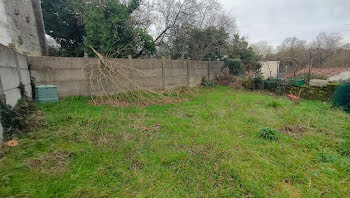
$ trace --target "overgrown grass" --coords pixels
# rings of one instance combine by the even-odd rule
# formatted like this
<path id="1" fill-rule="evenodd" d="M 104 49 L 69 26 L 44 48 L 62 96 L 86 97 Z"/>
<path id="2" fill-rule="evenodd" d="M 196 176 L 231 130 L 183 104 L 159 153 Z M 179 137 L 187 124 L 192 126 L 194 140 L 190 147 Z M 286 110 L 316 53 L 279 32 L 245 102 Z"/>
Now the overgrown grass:
<path id="1" fill-rule="evenodd" d="M 46 123 L 43 129 L 27 135 L 19 140 L 19 146 L 14 148 L 4 147 L 0 166 L 0 197 L 181 197 L 347 197 L 350 193 L 350 116 L 339 110 L 331 108 L 331 105 L 312 101 L 303 101 L 298 105 L 283 98 L 252 92 L 242 92 L 221 87 L 205 89 L 191 101 L 181 103 L 158 106 L 120 108 L 107 106 L 95 106 L 90 104 L 88 98 L 74 97 L 55 103 L 39 106 L 46 116 Z M 260 137 L 258 131 L 263 128 L 277 129 L 278 139 L 270 141 Z"/>

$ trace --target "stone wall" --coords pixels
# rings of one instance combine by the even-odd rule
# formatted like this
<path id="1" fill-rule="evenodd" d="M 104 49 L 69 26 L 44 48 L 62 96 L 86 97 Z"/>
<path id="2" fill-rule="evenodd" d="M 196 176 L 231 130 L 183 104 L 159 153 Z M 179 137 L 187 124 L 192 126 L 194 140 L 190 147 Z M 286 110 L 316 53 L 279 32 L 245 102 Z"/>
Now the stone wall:
<path id="1" fill-rule="evenodd" d="M 220 73 L 223 63 L 219 61 L 206 62 L 206 61 L 179 60 L 159 59 L 130 59 L 111 59 L 113 61 L 141 71 L 143 72 L 127 71 L 124 73 L 135 82 L 144 87 L 155 90 L 167 89 L 175 87 L 188 85 L 191 86 L 196 86 L 200 85 L 203 76 L 209 77 L 211 80 L 215 79 L 215 76 Z M 59 97 L 64 97 L 76 95 L 80 95 L 85 96 L 90 95 L 90 89 L 89 84 L 83 69 L 86 65 L 97 64 L 98 59 L 94 58 L 47 57 L 28 57 L 29 62 L 31 69 L 31 73 L 35 80 L 35 85 L 53 85 L 57 86 Z M 93 95 L 98 95 L 100 94 L 97 90 Z"/>
<path id="2" fill-rule="evenodd" d="M 289 86 L 287 89 L 287 93 L 289 93 L 298 96 L 303 99 L 310 100 L 317 100 L 325 102 L 329 102 L 331 100 L 334 93 L 337 87 L 337 85 L 335 84 L 328 84 L 327 86 L 323 87 L 303 86 L 299 87 Z"/>
<path id="3" fill-rule="evenodd" d="M 40 0 L 0 0 L 0 44 L 13 47 L 19 52 L 26 55 L 36 56 L 45 55 L 46 53 L 46 47 L 45 36 L 41 11 L 40 4 Z"/>

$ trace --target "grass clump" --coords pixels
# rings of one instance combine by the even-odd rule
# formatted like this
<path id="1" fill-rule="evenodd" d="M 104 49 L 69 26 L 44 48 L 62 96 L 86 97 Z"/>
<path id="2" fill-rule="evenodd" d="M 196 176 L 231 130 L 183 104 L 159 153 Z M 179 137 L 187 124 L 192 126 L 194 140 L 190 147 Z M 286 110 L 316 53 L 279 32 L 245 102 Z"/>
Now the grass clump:
<path id="1" fill-rule="evenodd" d="M 274 108 L 278 108 L 282 106 L 282 104 L 276 101 L 272 101 L 268 103 L 267 106 L 270 107 Z"/>
<path id="2" fill-rule="evenodd" d="M 273 129 L 267 128 L 263 128 L 259 130 L 259 137 L 264 139 L 266 140 L 273 141 L 278 139 L 279 133 L 278 131 Z"/>

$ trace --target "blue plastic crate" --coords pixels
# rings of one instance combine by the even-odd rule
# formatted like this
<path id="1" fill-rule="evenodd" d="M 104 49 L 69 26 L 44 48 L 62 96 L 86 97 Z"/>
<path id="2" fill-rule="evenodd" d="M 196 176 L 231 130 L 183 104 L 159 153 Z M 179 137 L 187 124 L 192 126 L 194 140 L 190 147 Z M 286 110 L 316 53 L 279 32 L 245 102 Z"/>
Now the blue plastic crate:
<path id="1" fill-rule="evenodd" d="M 35 96 L 36 102 L 40 103 L 55 102 L 59 101 L 57 90 L 56 86 L 52 85 L 39 85 L 41 86 L 36 86 L 35 91 Z"/>

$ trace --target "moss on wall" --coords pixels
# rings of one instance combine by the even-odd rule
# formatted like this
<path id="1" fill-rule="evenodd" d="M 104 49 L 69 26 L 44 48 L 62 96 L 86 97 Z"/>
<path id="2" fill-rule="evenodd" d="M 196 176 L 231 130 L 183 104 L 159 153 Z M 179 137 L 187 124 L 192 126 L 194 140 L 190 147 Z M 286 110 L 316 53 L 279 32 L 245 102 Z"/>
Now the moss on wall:
<path id="1" fill-rule="evenodd" d="M 337 87 L 337 85 L 335 84 L 330 84 L 325 87 L 314 87 L 306 85 L 300 87 L 288 86 L 287 91 L 288 94 L 292 94 L 300 97 L 304 99 L 311 100 L 318 100 L 327 102 L 330 101 L 331 98 Z"/>

